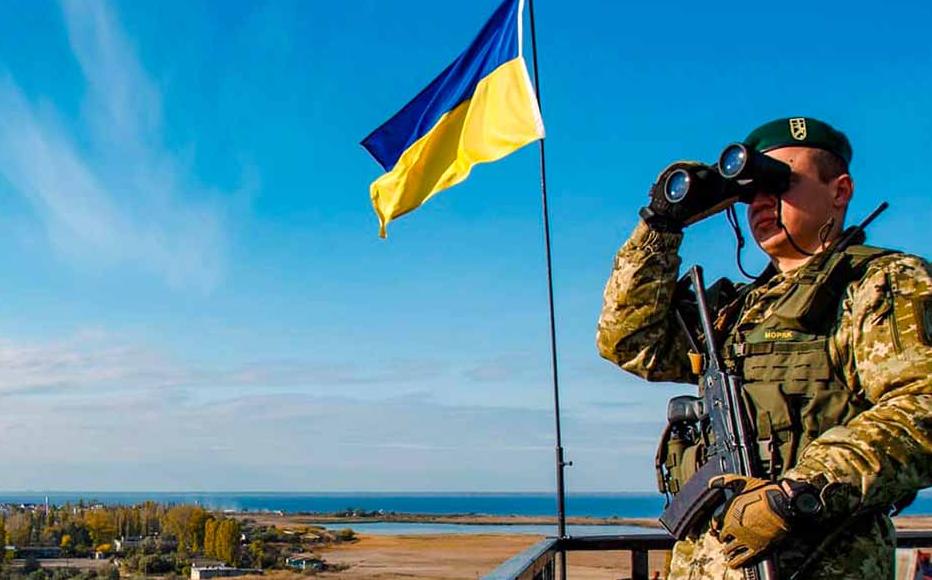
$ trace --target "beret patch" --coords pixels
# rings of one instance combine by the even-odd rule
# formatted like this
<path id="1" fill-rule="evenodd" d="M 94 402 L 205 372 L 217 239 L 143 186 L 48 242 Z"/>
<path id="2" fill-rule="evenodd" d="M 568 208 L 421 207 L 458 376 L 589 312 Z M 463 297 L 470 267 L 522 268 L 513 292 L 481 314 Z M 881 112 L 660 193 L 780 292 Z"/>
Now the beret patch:
<path id="1" fill-rule="evenodd" d="M 835 154 L 849 165 L 853 154 L 849 140 L 843 133 L 835 129 L 827 123 L 810 117 L 793 117 L 774 120 L 759 127 L 750 133 L 743 142 L 748 146 L 761 152 L 765 152 L 779 148 L 797 146 L 823 149 Z"/>

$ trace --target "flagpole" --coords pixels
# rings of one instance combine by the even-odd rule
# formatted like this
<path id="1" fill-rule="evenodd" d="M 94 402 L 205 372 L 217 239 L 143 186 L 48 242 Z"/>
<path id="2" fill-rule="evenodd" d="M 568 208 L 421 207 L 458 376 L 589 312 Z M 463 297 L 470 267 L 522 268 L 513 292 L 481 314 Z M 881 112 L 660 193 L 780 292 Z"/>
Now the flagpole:
<path id="1" fill-rule="evenodd" d="M 546 256 L 550 331 L 552 378 L 554 399 L 556 468 L 558 511 L 558 537 L 563 538 L 567 537 L 566 530 L 564 469 L 573 462 L 565 462 L 561 433 L 556 333 L 553 286 L 552 263 L 546 173 L 545 150 L 545 139 L 538 140 L 539 148 L 542 206 Z M 532 56 L 535 82 L 534 87 L 538 105 L 542 109 L 537 51 L 535 17 L 532 0 L 527 0 L 530 17 Z M 562 579 L 566 577 L 565 553 L 561 558 Z"/>

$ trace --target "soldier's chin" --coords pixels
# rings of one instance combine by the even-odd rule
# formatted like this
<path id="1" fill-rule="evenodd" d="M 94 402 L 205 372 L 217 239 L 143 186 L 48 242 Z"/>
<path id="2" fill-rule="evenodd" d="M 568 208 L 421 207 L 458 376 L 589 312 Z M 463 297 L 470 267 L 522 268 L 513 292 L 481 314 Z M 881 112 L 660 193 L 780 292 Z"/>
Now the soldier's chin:
<path id="1" fill-rule="evenodd" d="M 757 230 L 753 232 L 754 237 L 757 244 L 764 252 L 770 255 L 779 254 L 787 243 L 786 237 L 783 231 L 778 228 L 772 229 L 768 228 L 761 231 Z"/>
<path id="2" fill-rule="evenodd" d="M 783 235 L 782 229 L 777 226 L 775 222 L 767 221 L 752 228 L 752 234 L 758 244 L 763 247 L 766 244 L 772 241 L 775 237 Z"/>

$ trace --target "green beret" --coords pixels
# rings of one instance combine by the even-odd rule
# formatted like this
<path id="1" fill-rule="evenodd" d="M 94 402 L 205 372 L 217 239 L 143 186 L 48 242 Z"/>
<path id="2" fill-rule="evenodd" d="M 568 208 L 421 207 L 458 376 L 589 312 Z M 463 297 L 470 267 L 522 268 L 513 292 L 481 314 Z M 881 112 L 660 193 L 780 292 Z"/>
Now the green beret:
<path id="1" fill-rule="evenodd" d="M 850 164 L 853 152 L 848 138 L 841 132 L 835 129 L 826 123 L 813 118 L 800 117 L 776 119 L 753 130 L 744 141 L 745 145 L 761 152 L 765 152 L 784 147 L 796 146 L 823 149 L 835 154 L 847 164 Z"/>

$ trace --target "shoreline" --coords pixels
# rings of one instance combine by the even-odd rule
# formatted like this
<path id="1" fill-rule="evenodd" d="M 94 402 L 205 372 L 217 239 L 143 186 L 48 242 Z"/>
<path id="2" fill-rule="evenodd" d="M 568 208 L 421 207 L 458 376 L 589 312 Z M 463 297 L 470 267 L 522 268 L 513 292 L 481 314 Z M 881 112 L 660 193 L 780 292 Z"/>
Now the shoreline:
<path id="1" fill-rule="evenodd" d="M 557 519 L 553 516 L 490 515 L 484 514 L 412 514 L 396 513 L 375 515 L 349 516 L 310 512 L 276 514 L 276 513 L 236 512 L 226 514 L 241 520 L 248 519 L 264 525 L 280 526 L 300 526 L 330 524 L 338 524 L 350 527 L 354 524 L 393 523 L 480 525 L 557 525 Z M 644 518 L 572 516 L 566 519 L 567 525 L 613 525 L 640 527 L 663 530 L 657 519 Z M 903 530 L 932 529 L 932 515 L 917 515 L 915 516 L 898 516 L 893 519 L 896 528 Z"/>
<path id="2" fill-rule="evenodd" d="M 260 524 L 280 526 L 282 525 L 353 524 L 389 523 L 480 525 L 557 525 L 557 518 L 552 516 L 493 515 L 483 514 L 420 514 L 398 513 L 375 515 L 349 516 L 310 512 L 275 514 L 277 513 L 235 512 L 226 515 L 242 520 L 248 519 Z M 661 528 L 657 519 L 641 518 L 573 516 L 565 518 L 567 525 L 619 525 L 652 528 Z"/>

